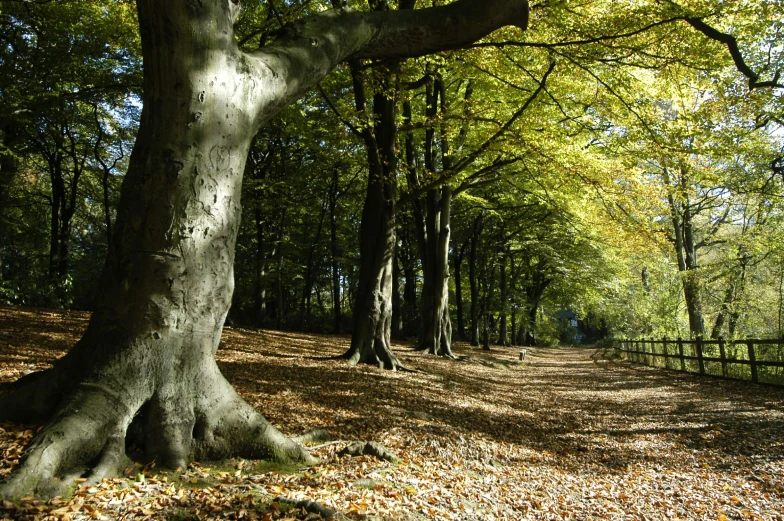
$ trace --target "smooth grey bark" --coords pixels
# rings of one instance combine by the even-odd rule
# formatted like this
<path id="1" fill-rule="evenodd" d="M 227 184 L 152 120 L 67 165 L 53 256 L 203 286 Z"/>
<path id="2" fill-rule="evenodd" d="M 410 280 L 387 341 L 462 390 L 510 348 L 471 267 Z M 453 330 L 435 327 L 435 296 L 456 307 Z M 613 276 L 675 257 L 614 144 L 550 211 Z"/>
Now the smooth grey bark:
<path id="1" fill-rule="evenodd" d="M 516 0 L 467 0 L 414 13 L 330 11 L 300 20 L 273 44 L 250 55 L 237 50 L 232 27 L 240 8 L 234 0 L 137 0 L 144 64 L 144 103 L 138 135 L 123 184 L 112 248 L 105 264 L 95 312 L 81 341 L 51 369 L 22 378 L 14 391 L 0 398 L 0 419 L 46 424 L 27 447 L 24 459 L 0 489 L 2 498 L 32 494 L 57 495 L 75 475 L 85 474 L 94 482 L 121 470 L 126 442 L 134 442 L 163 467 L 185 467 L 190 460 L 238 456 L 310 462 L 311 458 L 300 445 L 283 435 L 236 393 L 220 371 L 214 359 L 232 296 L 234 249 L 240 218 L 241 180 L 251 140 L 262 123 L 296 99 L 342 61 L 352 57 L 385 58 L 420 54 L 467 44 L 510 22 L 526 26 L 527 2 Z"/>

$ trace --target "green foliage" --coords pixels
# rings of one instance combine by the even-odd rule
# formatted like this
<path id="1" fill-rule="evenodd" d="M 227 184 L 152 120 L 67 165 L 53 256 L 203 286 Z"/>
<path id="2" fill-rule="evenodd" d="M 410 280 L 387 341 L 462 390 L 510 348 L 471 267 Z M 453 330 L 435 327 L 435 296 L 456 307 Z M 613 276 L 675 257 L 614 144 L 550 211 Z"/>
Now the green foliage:
<path id="1" fill-rule="evenodd" d="M 769 336 L 782 334 L 784 264 L 781 197 L 782 103 L 779 89 L 749 89 L 749 80 L 722 43 L 709 38 L 688 20 L 698 19 L 735 38 L 747 67 L 766 82 L 783 69 L 778 20 L 782 2 L 634 2 L 627 5 L 604 0 L 587 4 L 551 2 L 536 7 L 530 31 L 502 30 L 472 48 L 401 62 L 397 84 L 386 93 L 411 106 L 410 121 L 398 110 L 400 260 L 421 285 L 411 205 L 428 187 L 449 185 L 454 191 L 451 255 L 462 255 L 461 287 L 466 318 L 471 297 L 467 260 L 472 240 L 476 245 L 477 300 L 491 333 L 497 334 L 503 319 L 542 342 L 578 339 L 552 316 L 560 310 L 574 309 L 587 328 L 621 336 L 689 335 L 683 284 L 696 285 L 707 331 L 724 318 L 718 331 L 736 336 Z M 79 0 L 70 2 L 4 2 L 0 51 L 0 303 L 86 307 L 107 250 L 112 220 L 140 109 L 136 95 L 141 85 L 140 49 L 134 3 L 122 0 L 98 3 Z M 256 325 L 323 330 L 333 329 L 333 270 L 337 273 L 342 319 L 347 323 L 357 282 L 358 234 L 366 171 L 363 145 L 354 133 L 373 121 L 355 111 L 348 67 L 341 67 L 311 93 L 263 127 L 250 153 L 243 191 L 243 217 L 237 246 L 232 320 Z M 327 2 L 244 2 L 236 28 L 239 47 L 249 51 L 274 40 L 283 26 L 331 5 Z M 689 209 L 697 259 L 694 269 L 681 269 L 674 243 L 673 217 Z M 428 116 L 426 85 L 408 88 L 423 77 L 443 79 L 443 106 Z M 55 268 L 52 226 L 60 221 L 69 261 L 64 271 Z M 369 91 L 379 88 L 378 63 L 363 65 Z M 428 167 L 424 151 L 429 134 L 438 168 Z M 417 152 L 411 165 L 405 156 L 405 138 L 410 138 Z M 365 2 L 351 2 L 348 7 L 367 10 Z M 75 194 L 71 206 L 58 193 Z M 453 323 L 457 305 L 451 297 Z"/>

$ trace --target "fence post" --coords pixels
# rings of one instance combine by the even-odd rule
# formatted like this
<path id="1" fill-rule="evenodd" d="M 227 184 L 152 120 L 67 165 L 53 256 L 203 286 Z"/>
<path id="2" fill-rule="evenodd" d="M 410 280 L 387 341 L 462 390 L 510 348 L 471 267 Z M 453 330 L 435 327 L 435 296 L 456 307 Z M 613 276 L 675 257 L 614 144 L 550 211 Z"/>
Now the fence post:
<path id="1" fill-rule="evenodd" d="M 686 368 L 684 354 L 683 342 L 681 337 L 677 337 L 677 344 L 679 353 L 679 357 L 680 361 L 681 371 L 686 371 Z"/>
<path id="2" fill-rule="evenodd" d="M 696 349 L 698 361 L 699 371 L 701 375 L 705 375 L 705 366 L 703 356 L 703 340 L 701 335 L 696 336 Z"/>
<path id="3" fill-rule="evenodd" d="M 758 383 L 758 374 L 756 362 L 756 356 L 752 339 L 747 341 L 748 354 L 751 370 L 751 377 L 753 382 Z"/>
<path id="4" fill-rule="evenodd" d="M 728 377 L 727 361 L 726 354 L 725 342 L 723 337 L 719 335 L 718 340 L 722 370 L 722 377 Z"/>

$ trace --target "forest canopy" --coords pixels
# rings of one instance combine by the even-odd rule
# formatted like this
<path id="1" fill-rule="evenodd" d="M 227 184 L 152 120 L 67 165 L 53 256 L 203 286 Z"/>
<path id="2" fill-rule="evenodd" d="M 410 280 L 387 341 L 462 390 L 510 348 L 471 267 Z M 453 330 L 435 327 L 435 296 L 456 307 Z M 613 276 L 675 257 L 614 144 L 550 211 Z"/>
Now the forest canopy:
<path id="1" fill-rule="evenodd" d="M 722 3 L 635 2 L 621 8 L 610 2 L 532 4 L 528 32 L 505 29 L 467 48 L 391 64 L 382 60 L 343 66 L 261 128 L 249 153 L 242 193 L 244 211 L 239 234 L 231 320 L 247 325 L 316 331 L 350 331 L 359 270 L 359 224 L 369 166 L 362 135 L 379 117 L 368 104 L 360 110 L 353 99 L 360 84 L 369 98 L 382 91 L 394 96 L 398 189 L 395 335 L 420 335 L 417 310 L 429 280 L 423 254 L 424 219 L 445 187 L 452 191 L 449 301 L 455 334 L 475 341 L 488 330 L 493 342 L 558 341 L 579 333 L 565 329 L 554 313 L 568 308 L 596 329 L 618 335 L 780 336 L 784 266 L 780 238 L 782 140 L 780 3 L 764 1 Z M 141 47 L 133 2 L 5 2 L 2 6 L 2 175 L 0 182 L 0 299 L 7 304 L 91 308 L 101 266 L 110 243 L 120 186 L 134 140 L 141 104 Z M 239 46 L 248 51 L 273 40 L 292 21 L 332 6 L 312 2 L 244 2 L 235 26 Z"/>

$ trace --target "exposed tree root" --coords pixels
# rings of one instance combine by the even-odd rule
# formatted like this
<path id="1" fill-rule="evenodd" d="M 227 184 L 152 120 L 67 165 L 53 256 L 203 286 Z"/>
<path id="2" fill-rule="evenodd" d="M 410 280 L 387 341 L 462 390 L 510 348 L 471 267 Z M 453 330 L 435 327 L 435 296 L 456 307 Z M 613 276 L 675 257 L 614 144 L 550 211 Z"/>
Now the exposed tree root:
<path id="1" fill-rule="evenodd" d="M 298 436 L 292 437 L 292 440 L 302 444 L 307 443 L 322 443 L 331 441 L 332 437 L 326 430 L 322 429 L 313 429 L 315 430 L 308 431 Z"/>
<path id="2" fill-rule="evenodd" d="M 309 500 L 303 500 L 299 501 L 288 498 L 284 496 L 279 496 L 272 500 L 276 503 L 288 505 L 298 509 L 303 509 L 307 512 L 319 515 L 323 518 L 330 519 L 347 520 L 347 517 L 338 513 L 331 509 L 316 502 Z"/>
<path id="3" fill-rule="evenodd" d="M 285 436 L 239 396 L 220 373 L 213 359 L 187 368 L 177 367 L 172 372 L 149 366 L 144 359 L 135 358 L 132 352 L 123 357 L 65 385 L 61 376 L 71 363 L 60 363 L 47 373 L 46 378 L 31 378 L 0 400 L 0 419 L 29 423 L 31 418 L 45 422 L 46 426 L 31 441 L 20 464 L 5 483 L 0 484 L 0 498 L 15 498 L 30 495 L 49 497 L 62 494 L 80 477 L 92 482 L 119 475 L 128 464 L 125 446 L 134 446 L 142 450 L 144 458 L 163 467 L 185 468 L 189 461 L 219 459 L 236 456 L 257 459 L 314 464 L 319 462 L 299 443 Z M 33 412 L 24 408 L 25 402 L 33 404 Z M 50 402 L 45 406 L 44 397 Z"/>
<path id="4" fill-rule="evenodd" d="M 357 441 L 351 443 L 351 444 L 339 452 L 338 455 L 348 455 L 356 457 L 364 455 L 370 455 L 380 459 L 394 463 L 398 462 L 398 458 L 379 443 L 375 442 L 365 442 Z"/>

